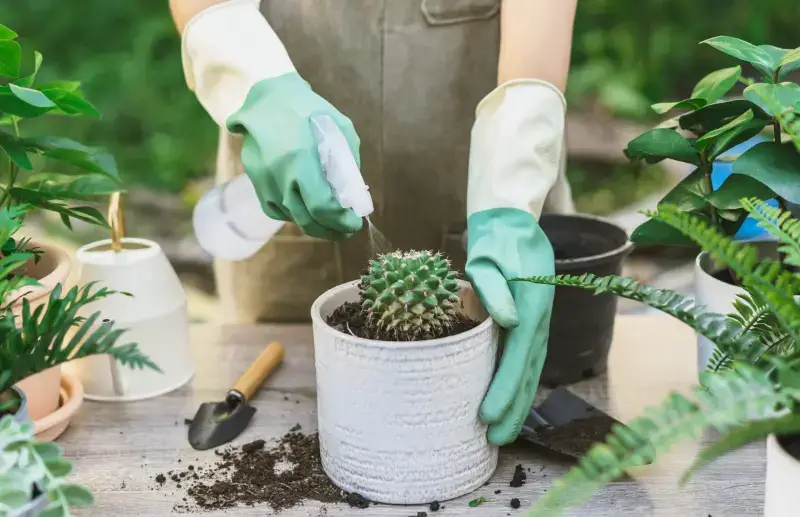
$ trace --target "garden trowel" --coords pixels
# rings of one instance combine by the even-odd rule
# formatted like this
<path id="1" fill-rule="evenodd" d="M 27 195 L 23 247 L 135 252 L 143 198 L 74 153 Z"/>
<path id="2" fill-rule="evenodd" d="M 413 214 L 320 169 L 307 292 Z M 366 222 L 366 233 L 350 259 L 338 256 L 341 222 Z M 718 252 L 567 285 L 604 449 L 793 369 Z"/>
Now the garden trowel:
<path id="1" fill-rule="evenodd" d="M 188 439 L 193 448 L 197 450 L 207 450 L 224 444 L 236 438 L 248 425 L 256 410 L 248 402 L 258 389 L 269 374 L 282 360 L 284 353 L 283 345 L 275 342 L 270 344 L 247 369 L 228 393 L 224 401 L 203 403 L 199 408 L 188 429 Z"/>
<path id="2" fill-rule="evenodd" d="M 562 387 L 558 387 L 537 407 L 532 407 L 523 427 L 520 438 L 565 456 L 577 459 L 583 457 L 596 442 L 605 442 L 605 438 L 611 431 L 614 424 L 622 424 L 599 409 Z"/>

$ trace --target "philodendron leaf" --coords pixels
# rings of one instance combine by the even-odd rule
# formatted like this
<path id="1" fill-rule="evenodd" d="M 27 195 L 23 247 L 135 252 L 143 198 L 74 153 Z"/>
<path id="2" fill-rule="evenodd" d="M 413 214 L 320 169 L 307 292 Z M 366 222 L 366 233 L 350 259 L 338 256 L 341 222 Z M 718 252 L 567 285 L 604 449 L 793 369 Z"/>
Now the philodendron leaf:
<path id="1" fill-rule="evenodd" d="M 10 158 L 18 166 L 28 170 L 32 170 L 33 166 L 28 156 L 24 145 L 15 137 L 10 134 L 0 131 L 0 147 Z"/>
<path id="2" fill-rule="evenodd" d="M 48 108 L 53 107 L 56 105 L 40 91 L 15 85 L 13 83 L 8 85 L 10 90 L 17 98 L 30 105 L 39 108 Z"/>
<path id="3" fill-rule="evenodd" d="M 630 238 L 632 242 L 639 244 L 648 245 L 690 246 L 694 246 L 694 241 L 679 231 L 665 223 L 652 219 L 650 219 L 639 226 L 633 231 Z"/>
<path id="4" fill-rule="evenodd" d="M 743 61 L 748 62 L 756 66 L 763 71 L 768 70 L 772 71 L 777 67 L 777 63 L 774 63 L 771 55 L 765 50 L 746 41 L 734 37 L 726 36 L 718 36 L 702 41 L 701 44 L 707 44 L 731 56 Z"/>
<path id="5" fill-rule="evenodd" d="M 0 86 L 0 112 L 4 112 L 8 114 L 24 118 L 31 118 L 36 117 L 48 112 L 51 108 L 50 107 L 44 108 L 35 106 L 21 99 L 11 91 L 10 85 Z"/>
<path id="6" fill-rule="evenodd" d="M 98 118 L 102 115 L 95 107 L 81 96 L 73 92 L 67 90 L 54 88 L 52 89 L 41 89 L 42 93 L 48 97 L 58 108 L 63 113 L 69 115 L 84 115 Z"/>
<path id="7" fill-rule="evenodd" d="M 80 88 L 81 85 L 80 82 L 74 81 L 51 81 L 53 82 L 44 83 L 39 85 L 38 88 L 40 91 L 53 90 L 64 90 L 70 92 L 77 92 Z"/>
<path id="8" fill-rule="evenodd" d="M 737 65 L 733 67 L 718 70 L 710 73 L 698 82 L 693 91 L 691 97 L 703 99 L 708 103 L 715 102 L 724 96 L 736 83 L 741 74 L 741 67 Z"/>
<path id="9" fill-rule="evenodd" d="M 734 146 L 747 140 L 758 134 L 768 123 L 767 119 L 755 118 L 752 110 L 749 110 L 721 127 L 711 131 L 702 136 L 696 141 L 696 145 L 702 149 L 710 148 L 709 158 L 712 160 Z"/>
<path id="10" fill-rule="evenodd" d="M 49 158 L 73 165 L 80 168 L 105 175 L 119 182 L 119 177 L 115 161 L 108 153 L 87 147 L 70 139 L 58 137 L 37 137 L 37 138 L 24 139 L 25 146 L 31 151 L 39 153 Z"/>
<path id="11" fill-rule="evenodd" d="M 770 118 L 767 114 L 756 105 L 747 100 L 737 99 L 735 100 L 719 102 L 705 106 L 695 111 L 682 115 L 679 119 L 679 124 L 682 129 L 688 130 L 698 134 L 704 134 L 719 128 L 730 122 L 748 111 L 752 110 L 754 117 L 766 120 Z"/>
<path id="12" fill-rule="evenodd" d="M 745 175 L 757 180 L 771 189 L 775 194 L 792 203 L 800 203 L 800 155 L 794 147 L 789 145 L 783 145 L 772 142 L 762 142 L 751 148 L 741 155 L 732 165 L 732 173 Z"/>
<path id="13" fill-rule="evenodd" d="M 738 174 L 731 174 L 718 189 L 706 196 L 706 200 L 716 208 L 722 210 L 728 210 L 737 209 L 742 207 L 740 200 L 744 198 L 756 197 L 757 199 L 767 200 L 775 198 L 776 194 L 768 187 L 759 181 L 751 177 Z"/>
<path id="14" fill-rule="evenodd" d="M 779 65 L 781 68 L 781 74 L 788 73 L 800 67 L 800 47 L 787 51 L 780 60 Z"/>
<path id="15" fill-rule="evenodd" d="M 776 111 L 779 112 L 800 102 L 800 85 L 789 82 L 785 82 L 776 84 L 757 83 L 749 86 L 744 90 L 743 95 L 745 99 L 753 103 L 770 115 L 774 116 Z"/>
<path id="16" fill-rule="evenodd" d="M 681 210 L 692 211 L 702 208 L 707 204 L 705 197 L 708 193 L 704 169 L 698 168 L 681 180 L 659 203 L 659 205 L 666 204 L 676 206 Z"/>
<path id="17" fill-rule="evenodd" d="M 11 40 L 17 38 L 18 34 L 9 28 L 1 24 L 0 25 L 0 40 Z"/>
<path id="18" fill-rule="evenodd" d="M 14 85 L 15 84 L 19 86 L 28 88 L 32 87 L 39 70 L 43 61 L 43 57 L 41 53 L 35 50 L 34 55 L 34 68 L 31 74 L 27 76 L 14 81 Z"/>
<path id="19" fill-rule="evenodd" d="M 21 57 L 21 47 L 16 41 L 8 40 L 0 40 L 0 75 L 11 77 L 17 77 L 19 73 Z"/>
<path id="20" fill-rule="evenodd" d="M 657 128 L 646 132 L 628 143 L 625 154 L 631 160 L 643 159 L 649 163 L 656 163 L 666 158 L 697 165 L 700 163 L 700 157 L 698 153 L 689 141 L 672 129 Z"/>
<path id="21" fill-rule="evenodd" d="M 32 177 L 28 182 L 24 184 L 24 188 L 44 193 L 54 199 L 77 200 L 89 201 L 101 196 L 106 196 L 120 191 L 121 187 L 118 183 L 106 176 L 98 175 L 93 175 L 63 178 L 63 175 L 53 174 L 43 175 L 39 174 Z"/>
<path id="22" fill-rule="evenodd" d="M 675 102 L 666 102 L 653 104 L 651 107 L 657 114 L 664 114 L 674 109 L 688 109 L 693 110 L 706 106 L 707 102 L 704 98 L 690 98 Z"/>

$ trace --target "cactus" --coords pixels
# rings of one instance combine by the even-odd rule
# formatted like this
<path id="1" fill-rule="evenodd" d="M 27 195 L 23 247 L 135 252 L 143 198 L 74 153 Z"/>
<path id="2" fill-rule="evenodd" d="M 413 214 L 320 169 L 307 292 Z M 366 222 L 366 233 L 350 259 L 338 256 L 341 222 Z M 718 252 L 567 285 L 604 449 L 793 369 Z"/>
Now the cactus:
<path id="1" fill-rule="evenodd" d="M 416 340 L 436 337 L 448 330 L 456 323 L 458 310 L 460 306 L 459 286 L 456 280 L 457 272 L 450 269 L 450 261 L 440 254 L 427 251 L 390 252 L 370 261 L 368 272 L 362 278 L 362 307 L 370 321 L 383 336 Z"/>

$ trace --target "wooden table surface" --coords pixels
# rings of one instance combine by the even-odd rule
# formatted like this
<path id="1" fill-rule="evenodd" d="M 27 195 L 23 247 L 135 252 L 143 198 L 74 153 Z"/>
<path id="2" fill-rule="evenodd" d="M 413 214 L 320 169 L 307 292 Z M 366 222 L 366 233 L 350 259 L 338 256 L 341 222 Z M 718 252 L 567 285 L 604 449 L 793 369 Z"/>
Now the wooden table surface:
<path id="1" fill-rule="evenodd" d="M 313 350 L 310 326 L 194 327 L 192 335 L 196 374 L 194 380 L 182 389 L 155 399 L 133 403 L 85 403 L 68 430 L 59 441 L 75 464 L 74 480 L 90 487 L 97 498 L 94 506 L 75 512 L 87 516 L 163 516 L 172 514 L 186 493 L 169 483 L 154 491 L 154 475 L 192 463 L 196 465 L 213 464 L 217 458 L 212 451 L 195 452 L 187 442 L 184 418 L 191 418 L 201 402 L 221 399 L 230 385 L 267 343 L 276 340 L 285 344 L 287 352 L 284 361 L 252 403 L 259 409 L 248 430 L 233 443 L 279 438 L 298 422 L 307 432 L 316 428 Z M 678 476 L 688 464 L 701 443 L 689 443 L 660 458 L 659 465 L 642 468 L 629 479 L 604 487 L 585 507 L 571 510 L 567 515 L 720 517 L 762 515 L 765 448 L 761 441 L 725 457 L 700 473 L 684 488 L 677 487 Z M 638 416 L 644 406 L 658 403 L 670 390 L 686 391 L 696 378 L 694 337 L 690 330 L 669 317 L 647 316 L 621 316 L 617 322 L 607 375 L 571 386 L 573 391 L 622 421 Z M 519 497 L 523 509 L 531 506 L 570 465 L 553 460 L 530 446 L 516 445 L 501 449 L 500 464 L 490 484 L 465 497 L 445 503 L 446 509 L 434 514 L 424 507 L 376 506 L 364 511 L 327 503 L 324 513 L 315 501 L 280 513 L 288 517 L 325 515 L 406 517 L 427 510 L 429 517 L 523 515 L 523 510 L 512 510 L 509 505 L 510 497 Z M 272 515 L 268 506 L 202 513 L 206 515 Z M 515 464 L 531 468 L 526 485 L 520 488 L 508 487 Z M 483 495 L 491 501 L 470 509 L 467 500 Z"/>

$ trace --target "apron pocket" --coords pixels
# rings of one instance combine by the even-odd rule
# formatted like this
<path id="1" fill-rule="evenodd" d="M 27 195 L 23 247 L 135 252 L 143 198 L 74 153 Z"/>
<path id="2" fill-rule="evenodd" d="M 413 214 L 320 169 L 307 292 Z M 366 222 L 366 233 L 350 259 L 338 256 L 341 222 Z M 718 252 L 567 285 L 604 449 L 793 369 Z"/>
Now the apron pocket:
<path id="1" fill-rule="evenodd" d="M 421 6 L 421 10 L 428 23 L 435 26 L 440 25 L 449 25 L 481 20 L 487 20 L 493 18 L 499 13 L 501 0 L 422 0 Z"/>

